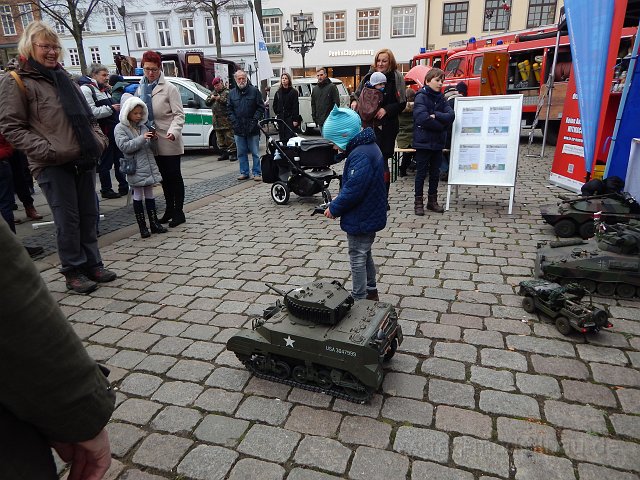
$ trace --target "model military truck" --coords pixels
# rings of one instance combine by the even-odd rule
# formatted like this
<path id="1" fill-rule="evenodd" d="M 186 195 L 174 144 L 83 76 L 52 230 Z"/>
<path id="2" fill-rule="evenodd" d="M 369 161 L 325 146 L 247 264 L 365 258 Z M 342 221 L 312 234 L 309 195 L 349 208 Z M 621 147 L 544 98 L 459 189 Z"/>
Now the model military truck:
<path id="1" fill-rule="evenodd" d="M 243 329 L 227 341 L 227 349 L 235 353 L 239 360 L 256 376 L 300 388 L 324 393 L 356 403 L 366 403 L 380 386 L 384 377 L 382 363 L 391 359 L 403 338 L 395 309 L 389 304 L 367 300 L 355 301 L 339 282 L 316 281 L 284 293 L 270 286 L 284 297 L 265 310 L 262 317 L 253 320 L 251 329 Z"/>
<path id="2" fill-rule="evenodd" d="M 587 292 L 584 288 L 577 284 L 569 284 L 565 286 L 544 280 L 529 280 L 520 282 L 519 294 L 523 296 L 522 305 L 525 311 L 533 314 L 537 309 L 555 321 L 556 328 L 564 335 L 568 335 L 573 329 L 583 333 L 596 332 L 603 328 L 609 328 L 613 326 L 609 321 L 609 314 L 607 310 L 583 303 L 582 299 Z"/>

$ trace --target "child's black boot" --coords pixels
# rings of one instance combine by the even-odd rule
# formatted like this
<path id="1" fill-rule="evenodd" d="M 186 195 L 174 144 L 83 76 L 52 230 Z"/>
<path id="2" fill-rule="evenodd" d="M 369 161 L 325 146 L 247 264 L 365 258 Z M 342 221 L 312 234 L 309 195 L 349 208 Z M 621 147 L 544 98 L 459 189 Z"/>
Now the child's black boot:
<path id="1" fill-rule="evenodd" d="M 146 208 L 149 216 L 149 221 L 151 233 L 165 233 L 169 230 L 162 226 L 158 219 L 157 214 L 155 199 L 145 199 Z"/>
<path id="2" fill-rule="evenodd" d="M 148 229 L 146 224 L 144 211 L 144 207 L 141 200 L 133 200 L 133 206 L 135 215 L 140 231 L 141 238 L 146 238 L 150 237 L 150 233 Z"/>

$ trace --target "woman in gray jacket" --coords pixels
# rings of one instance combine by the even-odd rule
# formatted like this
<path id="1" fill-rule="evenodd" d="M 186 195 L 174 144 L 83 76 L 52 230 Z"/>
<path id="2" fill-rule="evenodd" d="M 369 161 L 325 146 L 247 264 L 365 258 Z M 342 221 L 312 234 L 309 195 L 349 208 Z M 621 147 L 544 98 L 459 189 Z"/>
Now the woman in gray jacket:
<path id="1" fill-rule="evenodd" d="M 150 228 L 152 233 L 164 233 L 168 231 L 158 222 L 153 186 L 162 183 L 162 178 L 152 152 L 151 142 L 156 141 L 156 134 L 148 129 L 146 125 L 148 118 L 148 110 L 146 104 L 140 99 L 136 97 L 131 97 L 122 104 L 119 116 L 120 123 L 115 127 L 114 133 L 116 146 L 125 154 L 121 167 L 127 175 L 127 181 L 133 192 L 133 206 L 142 239 L 151 236 L 146 224 L 142 199 L 144 197 L 149 219 Z"/>

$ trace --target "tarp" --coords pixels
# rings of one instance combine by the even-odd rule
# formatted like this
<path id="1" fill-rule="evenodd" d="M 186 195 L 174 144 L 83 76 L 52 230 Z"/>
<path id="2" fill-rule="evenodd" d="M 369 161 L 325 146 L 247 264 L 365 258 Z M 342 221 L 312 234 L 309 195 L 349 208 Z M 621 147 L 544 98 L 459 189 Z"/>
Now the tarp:
<path id="1" fill-rule="evenodd" d="M 567 19 L 574 72 L 577 89 L 584 146 L 585 170 L 591 172 L 595 156 L 598 125 L 600 117 L 606 72 L 607 56 L 609 48 L 615 4 L 615 0 L 599 0 L 595 2 L 586 2 L 582 0 L 565 0 L 565 10 Z"/>

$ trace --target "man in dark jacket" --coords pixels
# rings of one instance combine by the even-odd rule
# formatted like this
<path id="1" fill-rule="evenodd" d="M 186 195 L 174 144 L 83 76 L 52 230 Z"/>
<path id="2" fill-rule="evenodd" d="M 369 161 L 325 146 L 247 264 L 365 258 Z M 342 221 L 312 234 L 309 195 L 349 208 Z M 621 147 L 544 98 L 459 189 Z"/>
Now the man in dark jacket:
<path id="1" fill-rule="evenodd" d="M 312 117 L 317 127 L 321 132 L 327 116 L 328 117 L 334 106 L 340 107 L 340 97 L 337 87 L 333 84 L 328 76 L 325 68 L 321 67 L 316 70 L 316 76 L 318 80 L 317 84 L 313 89 L 311 95 L 311 99 Z"/>
<path id="2" fill-rule="evenodd" d="M 339 194 L 329 205 L 324 213 L 327 218 L 341 218 L 340 226 L 347 234 L 348 245 L 352 276 L 352 295 L 356 300 L 360 299 L 379 300 L 376 282 L 376 270 L 371 251 L 376 234 L 386 226 L 387 216 L 387 198 L 384 180 L 384 161 L 382 153 L 377 145 L 374 131 L 370 128 L 362 130 L 359 114 L 350 109 L 334 107 L 325 124 L 323 131 L 323 136 L 337 145 L 340 150 L 345 150 L 347 157 L 343 170 L 342 187 Z"/>
<path id="3" fill-rule="evenodd" d="M 71 462 L 70 478 L 102 478 L 111 462 L 108 436 L 104 429 L 114 409 L 115 397 L 107 379 L 97 364 L 88 355 L 81 342 L 48 290 L 33 263 L 5 222 L 0 222 L 0 299 L 2 310 L 0 325 L 0 356 L 2 363 L 0 375 L 0 476 L 4 479 L 24 479 L 57 480 L 56 468 L 51 451 L 51 445 L 64 461 Z"/>
<path id="4" fill-rule="evenodd" d="M 259 90 L 248 82 L 247 75 L 243 70 L 237 70 L 234 75 L 237 87 L 230 91 L 228 100 L 229 114 L 232 124 L 239 163 L 240 173 L 238 180 L 246 180 L 250 178 L 248 153 L 252 153 L 253 164 L 252 173 L 255 181 L 262 181 L 259 153 L 259 131 L 258 123 L 264 116 L 264 103 Z"/>

